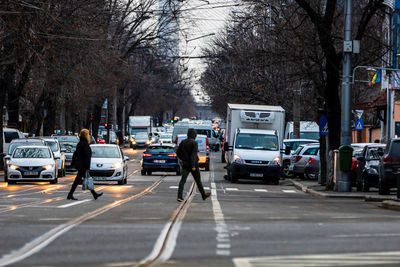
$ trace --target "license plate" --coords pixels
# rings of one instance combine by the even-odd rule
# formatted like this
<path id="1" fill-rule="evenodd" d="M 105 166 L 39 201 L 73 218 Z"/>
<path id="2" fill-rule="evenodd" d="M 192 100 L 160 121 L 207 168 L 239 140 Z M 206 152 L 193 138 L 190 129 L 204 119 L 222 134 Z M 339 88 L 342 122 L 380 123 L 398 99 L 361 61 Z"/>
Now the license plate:
<path id="1" fill-rule="evenodd" d="M 154 160 L 155 163 L 164 163 L 167 161 L 163 160 Z"/>
<path id="2" fill-rule="evenodd" d="M 25 174 L 26 175 L 34 176 L 40 174 L 38 172 L 32 171 L 26 171 Z"/>
<path id="3" fill-rule="evenodd" d="M 94 180 L 107 180 L 107 177 L 93 177 Z"/>
<path id="4" fill-rule="evenodd" d="M 250 177 L 263 177 L 263 173 L 250 173 Z"/>

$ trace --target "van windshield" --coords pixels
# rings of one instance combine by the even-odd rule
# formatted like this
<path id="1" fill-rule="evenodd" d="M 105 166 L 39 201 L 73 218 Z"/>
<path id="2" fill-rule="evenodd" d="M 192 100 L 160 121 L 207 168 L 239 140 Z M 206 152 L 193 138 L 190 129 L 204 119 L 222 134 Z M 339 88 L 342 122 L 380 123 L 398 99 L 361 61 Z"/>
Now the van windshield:
<path id="1" fill-rule="evenodd" d="M 319 132 L 300 132 L 300 139 L 308 139 L 319 140 Z M 290 134 L 290 139 L 294 139 L 294 134 L 292 131 Z"/>
<path id="2" fill-rule="evenodd" d="M 235 148 L 243 149 L 262 150 L 277 151 L 278 149 L 278 140 L 277 136 L 273 135 L 258 134 L 244 133 L 239 133 L 236 138 L 236 141 Z"/>

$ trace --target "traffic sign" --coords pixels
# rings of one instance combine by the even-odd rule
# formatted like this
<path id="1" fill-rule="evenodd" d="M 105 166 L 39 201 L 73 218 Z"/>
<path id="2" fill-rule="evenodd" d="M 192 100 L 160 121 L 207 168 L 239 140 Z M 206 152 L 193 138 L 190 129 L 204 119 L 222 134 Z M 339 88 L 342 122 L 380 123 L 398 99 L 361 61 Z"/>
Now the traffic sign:
<path id="1" fill-rule="evenodd" d="M 328 135 L 329 131 L 328 130 L 328 121 L 326 116 L 322 115 L 321 117 L 320 115 L 319 122 L 319 129 L 320 135 Z"/>
<path id="2" fill-rule="evenodd" d="M 362 119 L 359 119 L 355 121 L 355 130 L 359 130 L 359 131 L 363 130 L 364 122 Z"/>

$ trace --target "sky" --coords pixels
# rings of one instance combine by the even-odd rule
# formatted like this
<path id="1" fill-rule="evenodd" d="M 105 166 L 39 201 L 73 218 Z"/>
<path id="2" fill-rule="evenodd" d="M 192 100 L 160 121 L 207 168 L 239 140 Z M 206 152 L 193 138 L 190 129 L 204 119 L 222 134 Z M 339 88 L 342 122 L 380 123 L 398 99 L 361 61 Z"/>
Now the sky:
<path id="1" fill-rule="evenodd" d="M 223 32 L 224 27 L 229 21 L 232 10 L 241 9 L 236 5 L 240 2 L 236 0 L 212 0 L 208 1 L 200 0 L 189 0 L 183 5 L 180 20 L 180 56 L 196 57 L 202 55 L 202 49 L 210 45 L 210 41 Z M 192 81 L 194 85 L 193 94 L 197 102 L 204 102 L 207 98 L 203 93 L 200 85 L 198 81 L 205 68 L 205 65 L 201 59 L 197 59 L 189 58 L 180 62 L 181 66 L 187 67 L 189 71 L 193 72 L 194 79 Z"/>

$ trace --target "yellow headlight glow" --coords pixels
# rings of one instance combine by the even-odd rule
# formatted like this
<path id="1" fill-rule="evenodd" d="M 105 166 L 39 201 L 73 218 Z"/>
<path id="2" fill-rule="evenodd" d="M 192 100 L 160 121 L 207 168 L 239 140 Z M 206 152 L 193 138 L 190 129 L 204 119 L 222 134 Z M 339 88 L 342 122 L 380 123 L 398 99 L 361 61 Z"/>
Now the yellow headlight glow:
<path id="1" fill-rule="evenodd" d="M 50 164 L 43 166 L 43 168 L 47 170 L 48 170 L 52 169 L 54 165 Z"/>
<path id="2" fill-rule="evenodd" d="M 122 163 L 120 162 L 115 163 L 113 166 L 112 164 L 112 168 L 115 168 L 116 169 L 121 167 L 122 165 Z"/>
<path id="3" fill-rule="evenodd" d="M 16 165 L 11 165 L 13 164 L 9 165 L 10 168 L 14 170 L 18 169 L 20 167 Z"/>

